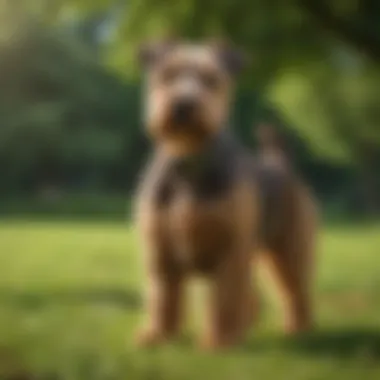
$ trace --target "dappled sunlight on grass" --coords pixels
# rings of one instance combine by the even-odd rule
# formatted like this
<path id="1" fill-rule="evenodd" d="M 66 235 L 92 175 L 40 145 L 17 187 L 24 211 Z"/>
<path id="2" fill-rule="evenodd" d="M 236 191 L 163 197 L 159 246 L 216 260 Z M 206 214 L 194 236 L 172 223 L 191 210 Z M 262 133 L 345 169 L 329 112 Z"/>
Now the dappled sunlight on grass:
<path id="1" fill-rule="evenodd" d="M 337 228 L 325 230 L 322 237 L 317 293 L 318 331 L 297 339 L 285 338 L 281 332 L 281 320 L 270 304 L 263 312 L 263 319 L 252 332 L 246 344 L 227 353 L 218 355 L 200 353 L 196 347 L 202 315 L 202 308 L 196 300 L 192 304 L 191 317 L 183 338 L 157 350 L 141 352 L 133 347 L 133 333 L 141 318 L 142 309 L 141 300 L 142 283 L 140 254 L 133 230 L 125 224 L 70 223 L 66 222 L 40 223 L 2 222 L 0 226 L 0 355 L 12 356 L 15 369 L 48 374 L 53 379 L 111 379 L 119 380 L 124 378 L 189 379 L 196 377 L 216 379 L 284 378 L 301 379 L 375 379 L 380 377 L 380 334 L 380 300 L 376 295 L 380 290 L 380 285 L 377 274 L 380 260 L 378 253 L 380 228 Z M 194 295 L 197 299 L 203 287 L 197 288 Z"/>

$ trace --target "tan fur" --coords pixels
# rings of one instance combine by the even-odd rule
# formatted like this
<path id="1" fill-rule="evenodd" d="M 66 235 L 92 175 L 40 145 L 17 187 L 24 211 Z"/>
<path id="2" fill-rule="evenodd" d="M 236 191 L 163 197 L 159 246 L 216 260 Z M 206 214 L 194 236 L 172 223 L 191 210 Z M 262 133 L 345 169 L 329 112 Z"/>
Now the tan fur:
<path id="1" fill-rule="evenodd" d="M 317 225 L 317 214 L 316 205 L 309 192 L 302 185 L 298 185 L 291 190 L 291 199 L 280 215 L 282 226 L 281 233 L 264 247 L 262 257 L 276 283 L 283 305 L 285 317 L 284 328 L 287 333 L 294 333 L 306 331 L 313 327 L 313 291 L 315 262 L 315 252 Z"/>
<path id="2" fill-rule="evenodd" d="M 146 265 L 149 280 L 148 289 L 148 324 L 139 337 L 140 344 L 155 343 L 164 340 L 178 332 L 183 311 L 183 287 L 187 277 L 193 272 L 204 273 L 212 282 L 207 328 L 202 340 L 203 347 L 215 348 L 236 342 L 250 325 L 250 298 L 252 297 L 250 264 L 252 244 L 251 235 L 257 220 L 254 195 L 251 188 L 243 183 L 237 185 L 229 196 L 219 202 L 202 204 L 188 199 L 179 199 L 165 214 L 144 204 L 150 211 L 142 216 L 141 224 L 145 239 L 148 243 L 145 251 L 147 255 Z M 189 272 L 179 273 L 172 269 L 170 261 L 173 255 L 180 255 L 179 260 L 189 264 Z M 215 263 L 223 257 L 223 265 L 215 269 Z M 214 255 L 205 257 L 202 253 Z"/>
<path id="3" fill-rule="evenodd" d="M 276 211 L 277 225 L 277 230 L 266 243 L 260 246 L 263 253 L 261 257 L 270 271 L 279 291 L 283 304 L 285 316 L 284 328 L 287 333 L 294 333 L 310 329 L 313 325 L 313 285 L 314 281 L 316 237 L 318 226 L 318 216 L 317 203 L 308 187 L 293 173 L 291 165 L 283 149 L 283 144 L 279 135 L 270 125 L 265 125 L 258 129 L 260 145 L 264 150 L 262 157 L 266 164 L 285 174 L 288 179 L 287 184 L 284 188 Z"/>
<path id="4" fill-rule="evenodd" d="M 312 325 L 312 294 L 314 243 L 316 227 L 316 217 L 315 204 L 306 188 L 297 180 L 291 181 L 284 191 L 276 216 L 280 229 L 272 234 L 269 241 L 264 241 L 260 235 L 262 219 L 260 212 L 260 195 L 248 178 L 236 182 L 230 191 L 221 199 L 204 201 L 197 199 L 185 191 L 179 192 L 167 207 L 161 208 L 155 203 L 148 184 L 146 193 L 140 193 L 137 205 L 137 222 L 143 241 L 147 286 L 146 303 L 148 319 L 136 338 L 139 345 L 150 345 L 164 342 L 180 333 L 185 311 L 185 288 L 188 277 L 196 273 L 201 274 L 208 279 L 210 286 L 210 297 L 207 309 L 207 325 L 201 337 L 201 347 L 208 349 L 227 347 L 239 343 L 246 335 L 257 313 L 257 299 L 256 288 L 252 279 L 252 262 L 256 263 L 259 252 L 265 250 L 265 259 L 278 283 L 285 306 L 286 319 L 285 330 L 293 333 L 303 331 Z M 232 85 L 212 52 L 206 49 L 195 49 L 185 45 L 171 54 L 150 72 L 147 100 L 146 119 L 149 132 L 154 139 L 158 150 L 165 150 L 166 154 L 177 156 L 189 154 L 198 150 L 208 135 L 216 132 L 227 119 Z M 204 90 L 198 83 L 193 83 L 192 91 L 196 91 L 201 100 L 200 121 L 205 130 L 203 135 L 193 136 L 183 132 L 173 132 L 169 127 L 167 113 L 171 103 L 181 90 L 181 82 L 177 87 L 165 86 L 160 76 L 169 66 L 181 71 L 187 65 L 197 72 L 210 70 L 219 76 L 220 85 L 213 91 Z M 270 158 L 276 166 L 284 162 L 278 154 Z M 148 178 L 153 183 L 154 175 Z"/>
<path id="5" fill-rule="evenodd" d="M 145 121 L 150 135 L 155 137 L 156 142 L 176 154 L 185 154 L 197 149 L 203 143 L 203 138 L 178 131 L 169 131 L 168 111 L 173 101 L 183 94 L 195 95 L 200 103 L 199 118 L 204 125 L 205 134 L 213 133 L 222 126 L 228 115 L 232 86 L 232 82 L 215 58 L 215 52 L 211 49 L 190 45 L 180 45 L 149 73 L 148 80 L 148 86 L 146 97 Z M 217 88 L 211 90 L 205 89 L 195 77 L 195 75 L 204 77 L 211 76 L 218 82 Z M 188 75 L 180 75 L 178 79 L 169 84 L 165 82 L 166 76 L 186 70 L 194 72 L 194 76 Z"/>

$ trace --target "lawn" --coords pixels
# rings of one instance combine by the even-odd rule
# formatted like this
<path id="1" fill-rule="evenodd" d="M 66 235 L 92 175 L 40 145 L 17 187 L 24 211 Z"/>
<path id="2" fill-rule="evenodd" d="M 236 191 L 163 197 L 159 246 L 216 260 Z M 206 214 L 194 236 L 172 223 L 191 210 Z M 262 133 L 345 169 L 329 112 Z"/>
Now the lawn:
<path id="1" fill-rule="evenodd" d="M 35 375 L 23 378 L 58 380 L 190 379 L 229 380 L 235 379 L 279 380 L 380 379 L 380 226 L 344 227 L 325 228 L 321 233 L 317 290 L 318 331 L 302 338 L 292 339 L 282 337 L 280 313 L 276 302 L 267 302 L 261 323 L 252 330 L 248 340 L 243 346 L 222 354 L 205 354 L 198 351 L 195 344 L 201 318 L 201 289 L 198 285 L 193 289 L 190 318 L 183 338 L 171 345 L 150 351 L 137 351 L 132 344 L 133 334 L 141 319 L 141 299 L 142 281 L 140 256 L 133 229 L 122 223 L 4 221 L 0 222 L 0 371 L 21 371 Z M 272 300 L 271 286 L 262 280 L 263 288 L 268 294 L 267 300 Z M 0 379 L 5 380 L 7 376 L 0 374 Z"/>

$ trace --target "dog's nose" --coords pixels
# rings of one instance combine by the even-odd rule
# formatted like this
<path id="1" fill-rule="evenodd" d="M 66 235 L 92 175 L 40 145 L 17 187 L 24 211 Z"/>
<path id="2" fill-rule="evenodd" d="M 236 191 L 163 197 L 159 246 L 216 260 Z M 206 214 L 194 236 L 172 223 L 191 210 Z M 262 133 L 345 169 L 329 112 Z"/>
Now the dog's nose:
<path id="1" fill-rule="evenodd" d="M 187 98 L 185 99 L 181 99 L 176 102 L 175 103 L 173 109 L 173 118 L 176 123 L 183 124 L 188 122 L 192 119 L 195 112 L 197 106 L 197 102 L 193 99 Z"/>

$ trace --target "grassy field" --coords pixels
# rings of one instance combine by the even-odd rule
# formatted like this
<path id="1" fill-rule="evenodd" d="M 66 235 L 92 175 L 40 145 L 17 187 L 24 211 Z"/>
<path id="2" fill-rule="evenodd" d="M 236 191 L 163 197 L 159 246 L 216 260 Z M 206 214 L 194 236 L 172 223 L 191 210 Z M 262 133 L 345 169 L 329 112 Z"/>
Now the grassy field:
<path id="1" fill-rule="evenodd" d="M 196 350 L 195 341 L 201 318 L 198 287 L 194 288 L 190 318 L 183 339 L 176 343 L 156 350 L 142 352 L 134 349 L 132 342 L 133 333 L 141 318 L 141 290 L 142 286 L 140 258 L 133 232 L 127 225 L 111 223 L 91 223 L 4 221 L 0 224 L 0 371 L 5 372 L 10 368 L 35 374 L 33 378 L 54 380 L 195 379 L 225 380 L 264 379 L 320 380 L 339 379 L 380 379 L 380 226 L 352 227 L 332 227 L 322 232 L 320 248 L 317 293 L 318 332 L 298 339 L 287 339 L 281 336 L 281 321 L 277 302 L 267 302 L 260 325 L 253 329 L 246 344 L 222 355 L 204 354 Z M 263 280 L 264 290 L 270 289 Z M 0 380 L 6 379 L 6 375 L 0 374 Z M 273 298 L 270 291 L 267 300 Z"/>

